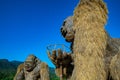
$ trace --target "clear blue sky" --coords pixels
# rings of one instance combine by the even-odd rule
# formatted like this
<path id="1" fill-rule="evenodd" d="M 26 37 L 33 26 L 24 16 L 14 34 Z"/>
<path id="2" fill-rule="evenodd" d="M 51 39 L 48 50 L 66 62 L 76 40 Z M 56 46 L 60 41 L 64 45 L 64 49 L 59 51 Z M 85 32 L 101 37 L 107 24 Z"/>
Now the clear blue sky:
<path id="1" fill-rule="evenodd" d="M 61 36 L 60 32 L 60 28 L 64 19 L 68 16 L 73 14 L 73 11 L 79 0 L 0 0 L 0 59 L 4 59 L 3 58 L 11 60 L 9 61 L 13 60 L 24 61 L 29 54 L 34 53 L 38 58 L 47 63 L 52 67 L 53 65 L 46 55 L 46 46 L 50 44 L 56 44 L 56 43 L 68 45 L 69 47 L 69 43 L 65 42 L 64 38 Z M 108 6 L 109 12 L 109 17 L 108 22 L 106 26 L 107 31 L 108 31 L 111 36 L 116 38 L 120 38 L 120 4 L 119 6 L 120 1 L 118 0 L 105 0 Z"/>

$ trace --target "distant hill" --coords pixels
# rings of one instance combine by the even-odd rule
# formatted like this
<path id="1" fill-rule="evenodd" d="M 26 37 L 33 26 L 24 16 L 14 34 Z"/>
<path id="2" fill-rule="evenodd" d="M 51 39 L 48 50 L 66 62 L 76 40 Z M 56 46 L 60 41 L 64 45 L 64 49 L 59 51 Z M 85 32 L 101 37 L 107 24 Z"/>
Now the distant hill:
<path id="1" fill-rule="evenodd" d="M 24 62 L 16 61 L 9 61 L 6 59 L 0 59 L 0 72 L 7 71 L 16 71 L 18 65 Z"/>
<path id="2" fill-rule="evenodd" d="M 9 61 L 6 59 L 0 59 L 0 80 L 13 80 L 14 75 L 15 77 L 16 70 L 18 65 L 22 63 L 23 62 L 17 61 Z"/>

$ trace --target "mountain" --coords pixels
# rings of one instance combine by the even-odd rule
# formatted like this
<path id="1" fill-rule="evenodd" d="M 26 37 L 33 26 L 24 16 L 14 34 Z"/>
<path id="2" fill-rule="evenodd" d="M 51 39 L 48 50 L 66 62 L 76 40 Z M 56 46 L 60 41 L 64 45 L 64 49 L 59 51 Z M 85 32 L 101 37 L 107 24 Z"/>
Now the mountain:
<path id="1" fill-rule="evenodd" d="M 22 63 L 23 62 L 17 61 L 9 61 L 6 59 L 0 59 L 0 72 L 7 71 L 16 71 L 18 65 Z"/>
<path id="2" fill-rule="evenodd" d="M 17 61 L 9 61 L 6 59 L 0 59 L 0 80 L 13 80 L 14 75 L 15 77 L 16 70 L 18 65 L 22 63 L 23 62 Z"/>

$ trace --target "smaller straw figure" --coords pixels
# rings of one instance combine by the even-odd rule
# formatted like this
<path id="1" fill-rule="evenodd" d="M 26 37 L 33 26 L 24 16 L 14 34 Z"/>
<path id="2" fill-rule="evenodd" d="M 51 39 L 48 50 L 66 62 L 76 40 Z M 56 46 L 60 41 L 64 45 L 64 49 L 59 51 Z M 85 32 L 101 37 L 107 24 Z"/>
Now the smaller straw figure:
<path id="1" fill-rule="evenodd" d="M 60 80 L 67 79 L 69 79 L 72 73 L 74 67 L 73 64 L 72 54 L 66 52 L 61 49 L 58 49 L 50 51 L 47 52 L 48 56 L 55 66 L 56 67 L 55 71 L 57 76 L 60 77 Z"/>

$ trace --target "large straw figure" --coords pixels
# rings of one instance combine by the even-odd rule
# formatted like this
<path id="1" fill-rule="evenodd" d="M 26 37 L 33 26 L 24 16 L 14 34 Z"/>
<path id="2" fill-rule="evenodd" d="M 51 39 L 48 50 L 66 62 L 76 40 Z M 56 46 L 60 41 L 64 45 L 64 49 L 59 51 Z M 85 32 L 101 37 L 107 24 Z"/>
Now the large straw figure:
<path id="1" fill-rule="evenodd" d="M 106 50 L 107 40 L 107 35 L 104 29 L 104 25 L 106 24 L 107 16 L 107 9 L 105 3 L 104 4 L 103 0 L 80 0 L 80 2 L 75 9 L 73 17 L 73 30 L 75 31 L 73 47 L 74 59 L 74 69 L 72 75 L 71 80 L 106 80 L 107 78 L 107 74 L 105 70 L 105 65 L 104 56 L 106 55 L 105 48 Z"/>

